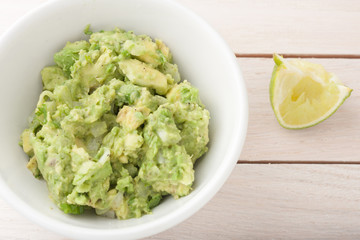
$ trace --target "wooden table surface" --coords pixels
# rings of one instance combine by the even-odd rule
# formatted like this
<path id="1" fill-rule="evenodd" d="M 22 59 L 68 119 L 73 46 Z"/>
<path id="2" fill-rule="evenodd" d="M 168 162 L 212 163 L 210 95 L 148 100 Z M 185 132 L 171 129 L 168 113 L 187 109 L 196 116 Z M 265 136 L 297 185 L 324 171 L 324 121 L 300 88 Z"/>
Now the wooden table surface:
<path id="1" fill-rule="evenodd" d="M 258 0 L 177 0 L 202 17 L 220 33 L 236 54 L 248 88 L 250 114 L 247 139 L 237 165 L 226 183 L 218 194 L 201 210 L 186 221 L 169 230 L 148 239 L 360 239 L 360 78 L 360 2 L 355 0 L 340 1 L 336 0 L 278 0 L 274 1 Z M 283 129 L 278 125 L 269 103 L 268 87 L 273 65 L 271 57 L 274 52 L 283 54 L 290 57 L 303 57 L 322 64 L 328 70 L 337 74 L 344 83 L 354 89 L 352 95 L 331 118 L 312 128 L 296 131 Z M 11 208 L 8 204 L 0 199 L 0 239 L 66 239 L 36 225 Z M 24 14 L 47 0 L 0 0 L 0 35 Z"/>

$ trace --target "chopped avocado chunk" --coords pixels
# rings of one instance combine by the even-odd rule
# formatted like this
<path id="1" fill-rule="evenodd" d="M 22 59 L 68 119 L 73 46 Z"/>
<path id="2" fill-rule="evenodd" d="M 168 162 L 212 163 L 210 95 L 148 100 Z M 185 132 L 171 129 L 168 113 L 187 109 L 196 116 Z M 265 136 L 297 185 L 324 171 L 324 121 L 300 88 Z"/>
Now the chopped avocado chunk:
<path id="1" fill-rule="evenodd" d="M 185 81 L 175 86 L 168 92 L 166 96 L 170 103 L 180 102 L 185 104 L 194 103 L 198 105 L 202 106 L 202 104 L 200 100 L 199 95 L 198 89 L 190 85 L 190 83 L 185 80 Z"/>
<path id="2" fill-rule="evenodd" d="M 140 61 L 135 59 L 127 59 L 129 60 L 124 60 L 119 63 L 120 68 L 129 80 L 134 84 L 155 89 L 158 94 L 163 95 L 167 93 L 168 87 L 168 82 L 166 77 L 164 74 Z"/>
<path id="3" fill-rule="evenodd" d="M 70 204 L 64 203 L 60 204 L 60 208 L 64 213 L 78 215 L 78 214 L 82 214 L 84 211 L 84 207 L 82 206 Z"/>
<path id="4" fill-rule="evenodd" d="M 174 113 L 174 118 L 177 125 L 181 131 L 180 133 L 181 137 L 179 144 L 184 146 L 188 154 L 191 156 L 193 163 L 204 154 L 208 150 L 207 145 L 209 141 L 208 128 L 210 116 L 208 111 L 200 107 L 199 105 L 191 103 L 191 104 L 176 103 L 171 105 Z"/>
<path id="5" fill-rule="evenodd" d="M 50 66 L 42 69 L 41 73 L 43 84 L 43 88 L 47 90 L 53 91 L 54 90 L 56 86 L 61 85 L 67 80 L 67 77 L 66 77 L 64 72 L 60 67 L 56 66 Z"/>
<path id="6" fill-rule="evenodd" d="M 186 152 L 185 148 L 181 146 L 177 145 L 173 145 L 170 147 L 162 147 L 158 153 L 155 158 L 147 158 L 140 169 L 139 174 L 140 179 L 149 184 L 153 186 L 154 190 L 161 192 L 166 192 L 172 195 L 176 198 L 187 195 L 191 190 L 191 186 L 194 180 L 194 175 L 193 164 L 190 156 Z"/>
<path id="7" fill-rule="evenodd" d="M 209 139 L 208 130 L 210 115 L 200 100 L 199 91 L 188 82 L 181 80 L 177 65 L 172 62 L 172 55 L 169 48 L 160 40 L 153 41 L 149 36 L 136 34 L 116 28 L 112 31 L 91 32 L 89 24 L 83 32 L 89 36 L 89 41 L 68 42 L 61 50 L 54 55 L 54 66 L 45 66 L 41 72 L 43 89 L 28 126 L 21 135 L 20 144 L 29 159 L 26 166 L 36 178 L 42 179 L 46 182 L 51 200 L 66 214 L 82 214 L 85 209 L 92 209 L 96 214 L 121 219 L 138 218 L 151 212 L 153 208 L 160 204 L 163 197 L 169 195 L 176 199 L 191 193 L 194 181 L 194 162 L 207 152 Z"/>
<path id="8" fill-rule="evenodd" d="M 113 57 L 113 52 L 109 49 L 104 48 L 100 50 L 96 50 L 89 52 L 83 50 L 79 52 L 79 60 L 75 62 L 71 70 L 71 74 L 73 78 L 78 80 L 86 89 L 96 88 L 103 84 L 105 81 L 107 82 L 116 77 L 120 78 L 119 77 L 116 70 L 116 66 Z"/>
<path id="9" fill-rule="evenodd" d="M 88 50 L 90 46 L 90 44 L 86 41 L 77 41 L 72 43 L 68 42 L 62 50 L 58 52 L 54 55 L 54 60 L 57 65 L 61 68 L 62 68 L 66 75 L 69 76 L 70 74 L 70 69 L 75 62 L 75 61 L 79 59 L 79 52 L 82 50 Z"/>
<path id="10" fill-rule="evenodd" d="M 141 111 L 141 109 L 137 109 L 133 107 L 125 106 L 119 111 L 116 121 L 122 126 L 130 130 L 134 130 L 138 128 L 145 120 L 145 116 L 144 115 Z"/>
<path id="11" fill-rule="evenodd" d="M 133 40 L 128 40 L 124 43 L 123 48 L 123 50 L 134 56 L 141 61 L 146 63 L 154 67 L 160 65 L 163 61 L 167 61 L 161 58 L 164 56 L 158 48 L 157 44 L 153 42 L 151 38 L 145 37 L 142 38 L 138 38 Z"/>
<path id="12" fill-rule="evenodd" d="M 162 41 L 158 39 L 157 38 L 155 42 L 157 47 L 161 54 L 161 57 L 165 58 L 161 61 L 166 62 L 171 62 L 172 60 L 172 56 L 170 50 L 163 42 L 164 41 Z"/>
<path id="13" fill-rule="evenodd" d="M 31 130 L 29 129 L 25 129 L 22 134 L 21 136 L 22 146 L 24 151 L 27 155 L 32 156 L 33 154 L 33 148 L 30 142 L 30 136 Z"/>
<path id="14" fill-rule="evenodd" d="M 165 63 L 158 67 L 158 68 L 162 73 L 166 75 L 169 74 L 171 76 L 175 83 L 181 82 L 180 81 L 181 79 L 180 74 L 178 70 L 178 66 L 176 64 L 168 63 L 170 62 L 165 62 Z"/>
<path id="15" fill-rule="evenodd" d="M 36 162 L 36 158 L 34 155 L 29 161 L 27 165 L 27 168 L 33 173 L 34 177 L 39 178 L 41 177 L 41 174 L 38 168 L 37 161 Z"/>

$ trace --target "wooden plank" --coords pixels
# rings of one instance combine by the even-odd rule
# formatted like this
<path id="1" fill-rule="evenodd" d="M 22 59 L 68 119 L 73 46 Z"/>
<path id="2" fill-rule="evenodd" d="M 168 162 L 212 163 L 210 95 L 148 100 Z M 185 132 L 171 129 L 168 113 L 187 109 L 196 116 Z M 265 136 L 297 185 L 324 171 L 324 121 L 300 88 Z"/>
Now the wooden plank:
<path id="1" fill-rule="evenodd" d="M 352 0 L 339 1 L 335 0 L 325 0 L 317 1 L 309 0 L 295 1 L 279 0 L 275 1 L 257 0 L 244 0 L 240 1 L 234 0 L 177 0 L 192 10 L 213 26 L 224 38 L 235 52 L 240 54 L 249 53 L 272 53 L 276 52 L 283 53 L 328 54 L 360 54 L 360 36 L 359 32 L 360 28 L 360 24 L 353 24 L 360 22 L 360 1 Z"/>
<path id="2" fill-rule="evenodd" d="M 177 239 L 180 235 L 182 239 L 325 239 L 360 239 L 360 195 L 359 174 L 360 166 L 318 165 L 238 165 L 230 178 L 222 189 L 209 204 L 188 220 L 176 227 L 151 238 L 154 239 Z"/>
<path id="3" fill-rule="evenodd" d="M 355 23 L 360 22 L 360 4 L 357 0 L 334 1 L 323 0 L 315 1 L 311 0 L 295 1 L 279 0 L 275 1 L 259 0 L 244 0 L 240 1 L 234 0 L 176 0 L 203 18 L 218 31 L 229 44 L 234 52 L 242 54 L 273 53 L 273 52 L 303 54 L 335 54 L 360 55 L 360 25 Z M 47 0 L 1 0 L 0 5 L 0 36 L 16 20 L 29 11 Z"/>
<path id="4" fill-rule="evenodd" d="M 249 101 L 249 121 L 247 138 L 240 159 L 244 161 L 275 161 L 279 160 L 288 161 L 341 161 L 348 162 L 355 161 L 360 162 L 360 126 L 359 122 L 360 116 L 360 60 L 356 59 L 310 59 L 310 61 L 322 64 L 327 70 L 334 73 L 342 80 L 344 84 L 354 89 L 352 94 L 338 110 L 337 112 L 328 119 L 316 126 L 307 129 L 299 130 L 288 130 L 281 127 L 277 122 L 271 107 L 269 99 L 269 86 L 273 65 L 272 59 L 243 58 L 238 60 L 247 84 Z"/>
<path id="5" fill-rule="evenodd" d="M 360 184 L 359 165 L 288 165 L 284 164 L 256 165 L 238 164 L 221 190 L 206 206 L 188 220 L 173 228 L 148 239 L 246 239 L 360 239 Z M 1 212 L 0 219 L 0 239 L 49 239 L 60 240 L 65 238 L 52 233 L 30 222 L 2 201 L 0 201 L 0 208 Z"/>
<path id="6" fill-rule="evenodd" d="M 0 239 L 4 239 L 11 240 L 15 239 L 30 240 L 34 239 L 41 240 L 65 240 L 65 238 L 47 230 L 37 225 L 26 218 L 10 206 L 4 200 L 0 199 L 0 212 L 1 210 L 0 219 Z"/>

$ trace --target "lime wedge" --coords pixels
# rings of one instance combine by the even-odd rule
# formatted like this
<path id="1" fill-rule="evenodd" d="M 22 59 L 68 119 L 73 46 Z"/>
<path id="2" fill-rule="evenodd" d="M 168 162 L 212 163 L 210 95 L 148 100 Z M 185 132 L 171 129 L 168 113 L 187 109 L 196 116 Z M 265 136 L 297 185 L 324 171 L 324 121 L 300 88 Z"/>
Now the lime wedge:
<path id="1" fill-rule="evenodd" d="M 335 75 L 326 71 L 321 65 L 313 63 L 301 59 L 287 60 L 275 53 L 273 57 L 275 63 L 270 84 L 270 98 L 271 104 L 279 124 L 285 128 L 292 129 L 300 129 L 313 126 L 323 121 L 333 114 L 351 94 L 352 90 L 342 84 Z"/>

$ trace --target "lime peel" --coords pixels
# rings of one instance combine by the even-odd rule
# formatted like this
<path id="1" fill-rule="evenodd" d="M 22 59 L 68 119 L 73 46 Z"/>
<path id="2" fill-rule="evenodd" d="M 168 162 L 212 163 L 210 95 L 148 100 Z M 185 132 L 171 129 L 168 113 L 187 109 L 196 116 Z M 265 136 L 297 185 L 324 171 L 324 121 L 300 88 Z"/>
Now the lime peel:
<path id="1" fill-rule="evenodd" d="M 280 55 L 274 54 L 273 58 L 275 63 L 270 84 L 270 102 L 276 117 L 280 125 L 285 128 L 292 129 L 300 129 L 313 126 L 329 118 L 342 104 L 351 94 L 352 89 L 344 86 L 338 78 L 333 74 L 326 71 L 321 65 L 309 62 L 301 59 L 291 60 L 286 60 Z"/>

